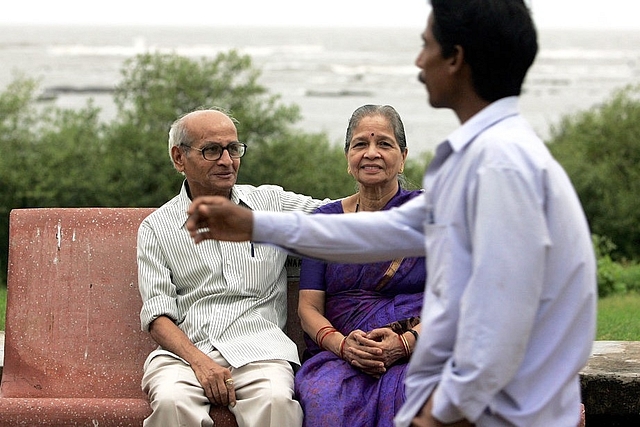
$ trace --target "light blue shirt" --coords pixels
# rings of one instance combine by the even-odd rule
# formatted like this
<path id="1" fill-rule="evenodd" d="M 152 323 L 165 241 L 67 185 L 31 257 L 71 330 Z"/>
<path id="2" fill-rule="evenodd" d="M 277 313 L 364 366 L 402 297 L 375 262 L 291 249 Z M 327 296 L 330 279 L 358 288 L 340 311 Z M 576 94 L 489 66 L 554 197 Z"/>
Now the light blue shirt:
<path id="1" fill-rule="evenodd" d="M 397 427 L 407 427 L 434 391 L 434 417 L 447 424 L 466 418 L 480 427 L 506 426 L 575 427 L 579 419 L 580 388 L 578 372 L 587 362 L 594 339 L 597 295 L 595 262 L 588 225 L 570 180 L 517 110 L 516 96 L 497 101 L 478 113 L 440 144 L 424 178 L 425 194 L 392 211 L 335 216 L 254 213 L 254 240 L 271 242 L 296 252 L 333 261 L 364 262 L 426 254 L 428 275 L 422 317 L 422 333 L 411 359 L 405 383 L 407 399 L 395 419 Z"/>
<path id="2" fill-rule="evenodd" d="M 280 359 L 300 364 L 296 344 L 284 333 L 287 315 L 287 281 L 285 263 L 286 253 L 269 245 L 209 240 L 195 245 L 186 229 L 187 210 L 191 202 L 184 185 L 180 193 L 145 219 L 139 227 L 137 251 L 139 286 L 143 304 L 140 316 L 142 329 L 147 330 L 151 322 L 161 315 L 170 317 L 198 348 L 207 354 L 216 348 L 232 366 L 239 367 L 254 361 Z M 231 194 L 231 201 L 255 209 L 278 211 L 300 210 L 310 212 L 325 202 L 284 190 L 280 187 L 271 185 L 256 187 L 248 185 L 234 185 Z M 149 356 L 146 363 L 158 354 L 173 354 L 159 348 Z"/>

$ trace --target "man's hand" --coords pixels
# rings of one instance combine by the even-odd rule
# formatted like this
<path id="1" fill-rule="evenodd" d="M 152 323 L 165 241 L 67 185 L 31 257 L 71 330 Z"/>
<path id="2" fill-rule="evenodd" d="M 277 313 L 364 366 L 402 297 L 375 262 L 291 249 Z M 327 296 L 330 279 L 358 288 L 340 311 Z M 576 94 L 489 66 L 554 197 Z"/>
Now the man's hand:
<path id="1" fill-rule="evenodd" d="M 162 315 L 155 319 L 150 325 L 150 333 L 153 339 L 163 348 L 179 356 L 188 362 L 194 372 L 197 379 L 203 388 L 205 394 L 212 404 L 225 406 L 229 405 L 234 406 L 236 401 L 235 389 L 230 370 L 218 364 L 195 346 L 178 326 L 169 317 Z"/>
<path id="2" fill-rule="evenodd" d="M 198 362 L 191 365 L 196 377 L 202 386 L 205 394 L 211 403 L 217 405 L 226 406 L 230 405 L 233 407 L 236 403 L 236 399 L 234 383 L 229 369 L 222 367 L 206 356 L 199 358 Z"/>
<path id="3" fill-rule="evenodd" d="M 433 402 L 433 393 L 429 398 L 426 403 L 420 411 L 412 421 L 411 427 L 472 427 L 475 425 L 466 420 L 459 421 L 454 423 L 446 424 L 442 423 L 432 416 Z"/>
<path id="4" fill-rule="evenodd" d="M 195 199 L 190 206 L 187 212 L 189 215 L 186 226 L 196 244 L 208 239 L 212 239 L 230 241 L 251 241 L 253 225 L 253 218 L 252 211 L 246 208 L 240 207 L 224 197 L 208 196 Z"/>

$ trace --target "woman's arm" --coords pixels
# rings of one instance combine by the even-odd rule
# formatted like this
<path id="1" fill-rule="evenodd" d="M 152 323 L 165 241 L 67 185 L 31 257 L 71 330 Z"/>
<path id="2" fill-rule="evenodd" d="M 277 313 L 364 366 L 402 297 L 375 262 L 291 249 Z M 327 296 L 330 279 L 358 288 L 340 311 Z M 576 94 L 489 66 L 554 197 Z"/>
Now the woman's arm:
<path id="1" fill-rule="evenodd" d="M 317 290 L 300 290 L 298 310 L 303 330 L 316 341 L 319 347 L 332 352 L 355 367 L 370 375 L 378 377 L 386 371 L 385 365 L 382 360 L 383 356 L 382 344 L 373 340 L 366 338 L 364 332 L 360 330 L 351 331 L 347 336 L 336 330 L 329 320 L 324 316 L 325 292 Z"/>

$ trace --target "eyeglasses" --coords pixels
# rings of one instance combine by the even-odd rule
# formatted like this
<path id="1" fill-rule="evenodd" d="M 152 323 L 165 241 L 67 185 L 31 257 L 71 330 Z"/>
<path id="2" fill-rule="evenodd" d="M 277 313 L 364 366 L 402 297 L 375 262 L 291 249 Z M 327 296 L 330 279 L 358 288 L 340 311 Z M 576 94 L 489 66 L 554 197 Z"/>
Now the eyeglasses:
<path id="1" fill-rule="evenodd" d="M 233 142 L 225 146 L 218 144 L 212 144 L 208 145 L 203 148 L 199 148 L 193 147 L 189 145 L 184 144 L 180 144 L 181 146 L 196 150 L 201 152 L 204 159 L 210 161 L 215 161 L 219 160 L 222 156 L 223 152 L 226 150 L 231 158 L 240 158 L 245 155 L 246 149 L 246 144 L 238 142 Z"/>

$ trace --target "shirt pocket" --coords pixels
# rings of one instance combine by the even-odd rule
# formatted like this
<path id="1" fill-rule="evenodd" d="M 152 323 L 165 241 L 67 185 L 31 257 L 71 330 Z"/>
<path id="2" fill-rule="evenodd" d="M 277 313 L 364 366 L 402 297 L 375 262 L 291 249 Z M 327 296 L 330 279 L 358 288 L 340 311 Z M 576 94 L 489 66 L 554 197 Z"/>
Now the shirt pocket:
<path id="1" fill-rule="evenodd" d="M 281 278 L 286 281 L 286 276 L 283 270 L 284 263 L 286 259 L 286 253 L 274 246 L 267 244 L 249 243 L 249 255 L 246 259 L 246 270 L 244 271 L 242 287 L 244 291 L 256 296 L 263 296 L 274 291 L 272 286 L 279 283 Z"/>

